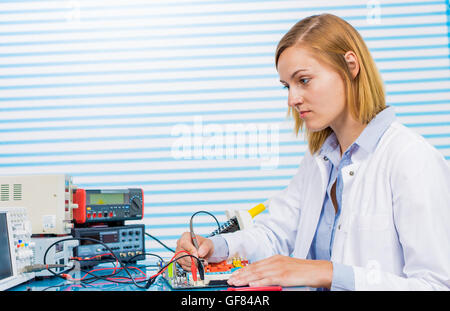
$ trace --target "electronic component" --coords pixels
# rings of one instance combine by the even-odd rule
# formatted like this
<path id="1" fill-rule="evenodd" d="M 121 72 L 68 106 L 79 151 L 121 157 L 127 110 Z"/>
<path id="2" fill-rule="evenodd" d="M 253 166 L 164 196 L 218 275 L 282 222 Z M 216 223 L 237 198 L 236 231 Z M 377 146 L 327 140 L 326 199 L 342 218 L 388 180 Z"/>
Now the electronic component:
<path id="1" fill-rule="evenodd" d="M 31 239 L 34 244 L 34 259 L 33 261 L 35 265 L 43 264 L 45 252 L 48 250 L 46 257 L 46 264 L 55 264 L 60 266 L 52 270 L 53 272 L 58 273 L 64 270 L 69 268 L 69 266 L 74 265 L 69 261 L 74 255 L 74 248 L 79 245 L 79 241 L 75 240 L 63 241 L 59 243 L 56 243 L 61 240 L 67 239 L 68 236 L 63 237 L 32 237 Z M 43 270 L 36 272 L 36 276 L 52 276 L 52 273 L 45 269 Z M 48 248 L 55 243 L 56 244 L 49 249 Z"/>
<path id="2" fill-rule="evenodd" d="M 199 278 L 198 274 L 196 278 L 191 272 L 185 271 L 174 263 L 170 264 L 167 269 L 162 275 L 165 281 L 174 289 L 185 289 L 228 286 L 227 281 L 231 276 L 234 271 L 248 265 L 248 261 L 239 257 L 236 257 L 229 260 L 216 263 L 210 263 L 204 267 L 204 279 Z M 166 265 L 162 261 L 161 266 Z"/>
<path id="3" fill-rule="evenodd" d="M 257 215 L 264 211 L 269 205 L 269 201 L 264 202 L 257 205 L 248 211 L 244 210 L 240 211 L 226 211 L 227 221 L 217 229 L 208 236 L 213 236 L 218 234 L 234 232 L 240 230 L 250 227 L 253 223 L 253 218 Z"/>
<path id="4" fill-rule="evenodd" d="M 31 240 L 31 224 L 27 216 L 27 209 L 18 207 L 6 208 L 8 207 L 0 207 L 0 290 L 5 290 L 34 278 L 35 272 L 27 272 L 27 267 L 33 264 L 33 244 Z"/>
<path id="5" fill-rule="evenodd" d="M 78 206 L 73 215 L 75 223 L 80 224 L 88 224 L 110 222 L 122 222 L 126 220 L 135 220 L 142 219 L 144 214 L 144 193 L 142 189 L 116 189 L 112 190 L 100 189 L 77 189 L 74 195 L 74 201 Z"/>
<path id="6" fill-rule="evenodd" d="M 108 246 L 121 261 L 126 262 L 134 262 L 145 259 L 145 225 L 141 224 L 132 224 L 123 226 L 107 227 L 73 228 L 72 232 L 73 238 L 90 238 L 85 240 L 81 239 L 79 246 L 74 248 L 74 256 L 79 258 L 82 267 L 96 265 L 102 262 L 106 262 L 115 261 L 114 257 L 111 256 L 109 252 L 104 246 L 89 239 L 94 239 L 102 242 Z"/>
<path id="7" fill-rule="evenodd" d="M 69 175 L 61 174 L 51 174 L 49 175 L 28 175 L 6 176 L 0 176 L 0 207 L 25 207 L 29 218 L 32 224 L 32 234 L 56 234 L 54 235 L 69 234 L 73 226 L 72 219 L 73 217 L 72 210 L 78 208 L 73 202 L 73 190 L 77 187 L 72 184 L 72 179 Z"/>

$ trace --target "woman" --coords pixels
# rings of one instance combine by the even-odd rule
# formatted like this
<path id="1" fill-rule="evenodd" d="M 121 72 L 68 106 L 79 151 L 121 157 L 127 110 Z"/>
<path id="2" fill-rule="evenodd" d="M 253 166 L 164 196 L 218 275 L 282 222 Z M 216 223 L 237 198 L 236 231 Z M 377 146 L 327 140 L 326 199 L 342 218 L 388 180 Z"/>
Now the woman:
<path id="1" fill-rule="evenodd" d="M 423 138 L 397 122 L 392 107 L 386 107 L 382 79 L 362 38 L 352 26 L 334 15 L 323 14 L 306 18 L 294 25 L 278 44 L 275 60 L 281 83 L 288 89 L 288 105 L 296 123 L 296 131 L 305 130 L 309 149 L 287 188 L 270 200 L 269 214 L 257 216 L 253 228 L 210 238 L 198 237 L 198 251 L 192 244 L 189 234 L 185 233 L 177 242 L 177 250 L 183 249 L 211 262 L 223 260 L 238 253 L 254 263 L 234 272 L 228 283 L 237 286 L 263 286 L 267 285 L 304 286 L 335 290 L 419 290 L 448 289 L 450 285 L 450 169 L 444 158 Z M 183 267 L 189 269 L 190 260 L 179 260 Z"/>

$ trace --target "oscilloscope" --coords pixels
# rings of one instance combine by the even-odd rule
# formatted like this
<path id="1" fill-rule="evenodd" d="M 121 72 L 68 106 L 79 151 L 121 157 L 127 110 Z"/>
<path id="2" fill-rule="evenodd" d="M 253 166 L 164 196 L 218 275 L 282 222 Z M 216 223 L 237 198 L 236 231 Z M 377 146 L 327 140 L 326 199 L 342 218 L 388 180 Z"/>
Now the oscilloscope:
<path id="1" fill-rule="evenodd" d="M 10 208 L 0 207 L 0 290 L 5 290 L 34 278 L 35 272 L 25 272 L 25 267 L 30 266 L 33 262 L 33 243 L 31 240 L 31 224 L 28 219 L 26 209 L 17 207 Z"/>

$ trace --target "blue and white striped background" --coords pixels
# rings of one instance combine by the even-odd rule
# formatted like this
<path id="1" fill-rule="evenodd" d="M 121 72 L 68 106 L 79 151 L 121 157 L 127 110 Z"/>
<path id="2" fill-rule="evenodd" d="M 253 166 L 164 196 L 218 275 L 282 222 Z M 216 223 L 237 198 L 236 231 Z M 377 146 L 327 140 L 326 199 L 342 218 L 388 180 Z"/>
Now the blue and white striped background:
<path id="1" fill-rule="evenodd" d="M 205 0 L 184 1 L 178 0 L 145 1 L 140 0 L 20 1 L 0 1 L 0 174 L 47 173 L 69 173 L 79 187 L 93 188 L 142 187 L 145 191 L 145 221 L 148 232 L 173 247 L 179 235 L 187 229 L 190 216 L 199 209 L 213 212 L 221 222 L 225 220 L 225 209 L 247 209 L 271 196 L 286 186 L 304 154 L 306 144 L 292 134 L 293 121 L 286 118 L 286 91 L 281 88 L 274 65 L 274 52 L 279 39 L 295 22 L 309 15 L 326 12 L 341 16 L 357 28 L 365 39 L 385 80 L 388 103 L 396 108 L 399 120 L 425 137 L 450 161 L 449 1 L 403 1 L 399 0 L 339 1 L 339 5 L 329 1 Z M 176 138 L 170 132 L 179 124 L 193 125 L 194 117 L 201 117 L 204 124 L 275 124 L 279 126 L 279 165 L 273 170 L 263 170 L 255 159 L 175 159 L 170 152 Z M 214 220 L 200 214 L 194 223 L 198 234 L 205 234 L 215 229 Z M 168 252 L 152 240 L 147 239 L 147 250 L 169 256 Z"/>

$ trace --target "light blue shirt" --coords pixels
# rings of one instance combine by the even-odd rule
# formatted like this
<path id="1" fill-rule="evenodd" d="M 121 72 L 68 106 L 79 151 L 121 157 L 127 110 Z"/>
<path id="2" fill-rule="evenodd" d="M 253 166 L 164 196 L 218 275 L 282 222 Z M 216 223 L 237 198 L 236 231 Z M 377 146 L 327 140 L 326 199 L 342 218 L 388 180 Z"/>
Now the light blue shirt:
<path id="1" fill-rule="evenodd" d="M 348 165 L 352 164 L 352 157 L 361 147 L 369 154 L 373 152 L 382 136 L 387 129 L 395 119 L 395 112 L 392 107 L 388 107 L 382 111 L 368 124 L 360 135 L 352 145 L 346 150 L 341 159 L 339 143 L 334 133 L 329 136 L 324 143 L 318 154 L 328 161 L 329 179 L 326 194 L 318 224 L 314 238 L 312 242 L 308 257 L 317 260 L 326 260 L 330 261 L 336 227 L 342 208 L 342 193 L 343 189 L 342 176 L 342 168 Z M 355 290 L 353 267 L 336 262 L 332 262 L 333 266 L 333 276 L 331 290 Z M 214 244 L 214 252 L 208 261 L 215 262 L 223 260 L 228 257 L 228 247 L 225 239 L 219 235 L 211 237 Z M 331 188 L 336 181 L 336 197 L 338 210 L 336 214 L 331 198 Z"/>

